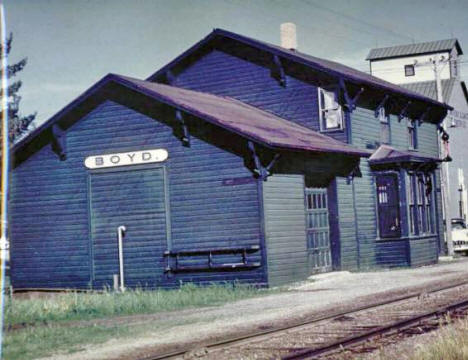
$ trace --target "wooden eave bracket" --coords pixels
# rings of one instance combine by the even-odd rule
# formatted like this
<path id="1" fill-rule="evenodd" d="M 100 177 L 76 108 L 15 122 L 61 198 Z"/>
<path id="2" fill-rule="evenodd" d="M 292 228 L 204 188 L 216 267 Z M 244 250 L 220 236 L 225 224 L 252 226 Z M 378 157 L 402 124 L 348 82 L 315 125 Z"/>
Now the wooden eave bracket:
<path id="1" fill-rule="evenodd" d="M 269 176 L 271 176 L 271 170 L 274 165 L 275 165 L 276 161 L 280 158 L 280 154 L 276 153 L 273 158 L 270 162 L 266 167 L 262 165 L 254 144 L 252 141 L 248 141 L 248 147 L 251 154 L 253 158 L 255 167 L 253 170 L 253 173 L 258 176 L 261 180 L 266 181 Z"/>
<path id="2" fill-rule="evenodd" d="M 281 86 L 286 87 L 286 77 L 283 65 L 282 64 L 281 60 L 278 55 L 274 55 L 273 60 L 275 66 L 275 70 L 273 74 L 274 77 L 277 78 Z"/>
<path id="3" fill-rule="evenodd" d="M 175 77 L 171 70 L 167 70 L 165 73 L 166 80 L 167 84 L 171 85 L 172 84 L 174 83 L 175 79 Z"/>
<path id="4" fill-rule="evenodd" d="M 182 127 L 183 133 L 181 140 L 184 146 L 189 147 L 190 147 L 191 143 L 190 134 L 188 130 L 188 127 L 184 119 L 183 115 L 181 111 L 177 109 L 176 112 L 176 120 L 180 123 Z"/>
<path id="5" fill-rule="evenodd" d="M 360 166 L 358 163 L 351 171 L 348 176 L 347 175 L 346 181 L 348 185 L 351 184 L 351 183 L 355 177 L 361 177 L 362 175 L 362 174 L 360 170 Z"/>
<path id="6" fill-rule="evenodd" d="M 379 115 L 380 109 L 385 107 L 385 105 L 389 98 L 389 96 L 387 93 L 382 100 L 376 108 L 375 111 L 375 117 L 377 118 Z"/>
<path id="7" fill-rule="evenodd" d="M 428 114 L 431 109 L 431 107 L 427 107 L 426 109 L 421 115 L 418 119 L 418 126 L 422 126 L 421 125 L 424 121 L 426 118 Z"/>
<path id="8" fill-rule="evenodd" d="M 341 76 L 339 79 L 339 86 L 343 93 L 345 101 L 345 105 L 348 109 L 351 112 L 356 109 L 356 104 L 364 89 L 362 86 L 352 99 L 348 92 L 344 79 Z"/>
<path id="9" fill-rule="evenodd" d="M 66 134 L 64 130 L 60 128 L 60 126 L 56 124 L 55 123 L 52 127 L 52 138 L 53 136 L 52 145 L 52 150 L 58 155 L 59 159 L 63 161 L 66 160 Z"/>
<path id="10" fill-rule="evenodd" d="M 407 111 L 410 105 L 411 105 L 411 101 L 408 101 L 404 107 L 403 108 L 398 115 L 398 121 L 401 122 L 401 121 L 405 116 L 406 118 L 407 112 Z"/>

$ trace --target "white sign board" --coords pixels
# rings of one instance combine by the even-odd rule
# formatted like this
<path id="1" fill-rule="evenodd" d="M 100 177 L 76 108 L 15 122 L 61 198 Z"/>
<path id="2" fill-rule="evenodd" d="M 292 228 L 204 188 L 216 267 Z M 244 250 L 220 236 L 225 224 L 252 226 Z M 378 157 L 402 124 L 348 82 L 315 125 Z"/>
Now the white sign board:
<path id="1" fill-rule="evenodd" d="M 465 128 L 467 127 L 468 119 L 468 113 L 455 110 L 452 110 L 448 112 L 448 116 L 450 121 L 450 126 L 453 127 L 460 127 Z"/>
<path id="2" fill-rule="evenodd" d="M 90 156 L 85 159 L 84 163 L 86 167 L 90 169 L 105 168 L 121 166 L 154 163 L 165 161 L 168 157 L 168 152 L 164 149 L 155 149 L 149 150 L 120 153 L 91 156 Z"/>

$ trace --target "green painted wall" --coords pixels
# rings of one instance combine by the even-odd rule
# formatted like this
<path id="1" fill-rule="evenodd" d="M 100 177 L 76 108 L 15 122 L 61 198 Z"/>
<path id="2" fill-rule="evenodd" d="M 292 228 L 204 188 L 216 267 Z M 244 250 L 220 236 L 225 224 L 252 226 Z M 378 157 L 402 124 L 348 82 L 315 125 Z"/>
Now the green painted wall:
<path id="1" fill-rule="evenodd" d="M 374 178 L 367 159 L 362 159 L 359 167 L 363 177 L 356 177 L 349 185 L 344 178 L 337 179 L 338 211 L 341 239 L 341 249 L 342 269 L 368 269 L 378 266 L 395 266 L 410 265 L 406 258 L 410 258 L 412 265 L 420 265 L 436 261 L 438 235 L 423 239 L 415 238 L 404 244 L 407 240 L 385 241 L 376 241 L 377 235 L 377 229 L 375 185 Z M 380 122 L 374 115 L 374 111 L 358 107 L 351 115 L 351 143 L 360 149 L 375 150 L 380 144 Z M 417 127 L 418 137 L 418 152 L 425 155 L 438 157 L 437 129 L 435 124 L 424 123 Z M 398 149 L 408 150 L 407 124 L 406 120 L 398 121 L 397 117 L 392 115 L 390 121 L 391 140 L 390 145 Z M 436 192 L 438 213 L 441 213 L 440 193 Z M 439 180 L 437 179 L 435 189 L 440 188 Z"/>
<path id="2" fill-rule="evenodd" d="M 306 224 L 304 190 L 304 175 L 272 175 L 263 185 L 265 236 L 267 252 L 268 283 L 272 286 L 305 279 L 308 274 L 307 263 L 306 234 Z"/>

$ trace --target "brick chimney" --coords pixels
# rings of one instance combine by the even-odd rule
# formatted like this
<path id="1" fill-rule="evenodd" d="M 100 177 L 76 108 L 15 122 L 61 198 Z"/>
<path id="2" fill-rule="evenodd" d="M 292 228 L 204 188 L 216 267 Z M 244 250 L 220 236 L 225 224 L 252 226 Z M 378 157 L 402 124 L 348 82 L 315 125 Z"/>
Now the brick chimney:
<path id="1" fill-rule="evenodd" d="M 280 27 L 281 42 L 281 46 L 287 49 L 293 50 L 293 51 L 297 50 L 297 46 L 296 25 L 293 23 L 290 22 L 286 23 L 282 23 Z"/>

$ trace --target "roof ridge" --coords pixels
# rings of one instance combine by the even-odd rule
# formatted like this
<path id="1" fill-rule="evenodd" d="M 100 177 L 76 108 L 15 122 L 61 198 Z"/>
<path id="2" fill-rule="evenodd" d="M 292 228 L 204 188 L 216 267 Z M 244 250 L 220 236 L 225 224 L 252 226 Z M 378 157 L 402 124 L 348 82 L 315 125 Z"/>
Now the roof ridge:
<path id="1" fill-rule="evenodd" d="M 283 48 L 277 45 L 219 28 L 215 28 L 212 32 L 176 58 L 164 66 L 147 78 L 150 81 L 155 81 L 182 60 L 191 55 L 216 38 L 216 36 L 221 36 L 244 44 L 272 54 L 293 62 L 301 64 L 309 68 L 313 71 L 322 72 L 328 76 L 337 78 L 340 77 L 349 82 L 359 86 L 367 86 L 374 90 L 386 92 L 390 92 L 399 97 L 408 97 L 414 100 L 429 103 L 448 109 L 452 107 L 438 101 L 379 78 L 372 75 L 335 61 L 316 57 L 308 54 Z"/>

